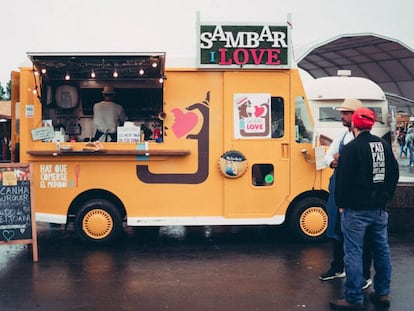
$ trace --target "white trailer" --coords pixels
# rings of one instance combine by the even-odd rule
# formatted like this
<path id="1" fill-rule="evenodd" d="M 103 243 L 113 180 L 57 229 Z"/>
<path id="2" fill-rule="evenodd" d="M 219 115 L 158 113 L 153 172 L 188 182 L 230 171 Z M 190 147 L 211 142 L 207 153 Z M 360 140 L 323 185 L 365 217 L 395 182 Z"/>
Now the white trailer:
<path id="1" fill-rule="evenodd" d="M 391 119 L 387 100 L 385 94 L 381 88 L 371 80 L 364 78 L 351 76 L 351 71 L 347 70 L 338 70 L 338 75 L 331 77 L 324 77 L 316 79 L 304 81 L 304 85 L 307 97 L 311 107 L 315 123 L 315 128 L 314 133 L 316 141 L 321 145 L 325 145 L 329 146 L 332 141 L 343 129 L 339 111 L 336 110 L 342 103 L 345 98 L 352 98 L 361 100 L 364 105 L 375 112 L 377 122 L 375 124 L 373 128 L 372 133 L 378 136 L 382 137 L 391 143 Z"/>

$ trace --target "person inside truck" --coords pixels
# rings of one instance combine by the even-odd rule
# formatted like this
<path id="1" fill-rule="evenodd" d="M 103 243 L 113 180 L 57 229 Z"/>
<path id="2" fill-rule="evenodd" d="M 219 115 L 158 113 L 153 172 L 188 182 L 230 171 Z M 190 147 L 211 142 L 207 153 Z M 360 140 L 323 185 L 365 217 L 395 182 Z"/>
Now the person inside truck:
<path id="1" fill-rule="evenodd" d="M 93 118 L 96 130 L 94 141 L 110 141 L 117 142 L 117 127 L 123 125 L 124 121 L 126 121 L 127 117 L 123 107 L 113 101 L 114 95 L 115 97 L 115 92 L 113 88 L 109 86 L 105 86 L 102 92 L 104 100 L 99 102 L 94 105 L 93 110 Z"/>
<path id="2" fill-rule="evenodd" d="M 278 98 L 272 98 L 271 105 L 271 137 L 274 138 L 278 138 L 283 137 L 284 133 L 284 118 L 283 103 L 279 103 Z"/>
<path id="3" fill-rule="evenodd" d="M 295 126 L 297 131 L 296 136 L 296 142 L 301 143 L 306 142 L 310 142 L 311 140 L 311 136 L 308 132 L 306 127 L 304 124 L 303 120 L 297 115 L 295 115 Z"/>

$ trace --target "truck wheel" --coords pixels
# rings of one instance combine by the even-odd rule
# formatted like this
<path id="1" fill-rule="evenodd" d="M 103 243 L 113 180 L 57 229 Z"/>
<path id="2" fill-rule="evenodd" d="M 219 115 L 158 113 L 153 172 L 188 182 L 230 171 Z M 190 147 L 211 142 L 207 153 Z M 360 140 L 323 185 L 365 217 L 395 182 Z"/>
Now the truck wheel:
<path id="1" fill-rule="evenodd" d="M 77 213 L 75 219 L 75 229 L 78 236 L 85 242 L 96 244 L 106 244 L 112 242 L 118 238 L 122 231 L 122 218 L 120 213 L 114 204 L 104 199 L 92 199 L 82 204 Z"/>
<path id="2" fill-rule="evenodd" d="M 321 240 L 325 237 L 325 233 L 328 225 L 328 216 L 326 211 L 327 203 L 325 200 L 315 197 L 310 198 L 298 202 L 289 216 L 288 222 L 289 228 L 295 237 L 303 241 L 316 241 Z"/>

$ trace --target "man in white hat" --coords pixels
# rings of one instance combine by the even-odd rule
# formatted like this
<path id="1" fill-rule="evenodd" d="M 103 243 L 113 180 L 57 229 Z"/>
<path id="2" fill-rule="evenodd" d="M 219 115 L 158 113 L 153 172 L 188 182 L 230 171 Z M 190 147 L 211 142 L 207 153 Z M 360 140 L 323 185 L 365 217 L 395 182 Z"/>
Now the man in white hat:
<path id="1" fill-rule="evenodd" d="M 117 141 L 117 127 L 122 125 L 127 118 L 123 107 L 113 101 L 114 95 L 115 97 L 115 92 L 113 88 L 109 86 L 105 86 L 102 92 L 104 100 L 95 104 L 93 108 L 94 114 L 94 123 L 96 128 L 95 141 Z"/>
<path id="2" fill-rule="evenodd" d="M 341 106 L 336 109 L 336 110 L 340 111 L 342 124 L 346 127 L 331 144 L 326 153 L 324 160 L 325 165 L 334 169 L 333 173 L 330 179 L 329 188 L 328 207 L 327 205 L 328 221 L 327 236 L 332 239 L 333 253 L 333 259 L 330 267 L 328 271 L 320 275 L 319 278 L 322 281 L 326 281 L 338 278 L 342 278 L 346 276 L 344 269 L 344 263 L 343 259 L 344 255 L 343 244 L 343 237 L 340 226 L 340 222 L 339 211 L 335 203 L 335 187 L 336 169 L 341 151 L 344 146 L 354 139 L 354 136 L 351 129 L 352 121 L 352 116 L 355 110 L 363 106 L 362 102 L 356 99 L 345 99 Z M 364 290 L 369 287 L 372 283 L 370 276 L 371 255 L 369 251 L 366 251 L 364 261 L 364 275 L 366 282 L 363 287 Z"/>

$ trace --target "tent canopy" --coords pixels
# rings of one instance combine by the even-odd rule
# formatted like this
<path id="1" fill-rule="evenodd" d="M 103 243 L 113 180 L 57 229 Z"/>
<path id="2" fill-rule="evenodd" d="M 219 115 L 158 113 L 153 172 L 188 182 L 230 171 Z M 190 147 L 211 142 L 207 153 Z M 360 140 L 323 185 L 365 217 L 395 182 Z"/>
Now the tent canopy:
<path id="1" fill-rule="evenodd" d="M 414 50 L 397 40 L 370 33 L 362 34 L 347 34 L 338 36 L 314 46 L 302 55 L 298 60 L 298 66 L 308 72 L 312 77 L 317 78 L 329 76 L 336 76 L 338 70 L 342 69 L 351 70 L 352 76 L 368 78 L 376 83 L 382 88 L 384 92 L 393 94 L 400 98 L 407 98 L 406 104 L 413 105 L 414 95 Z"/>

